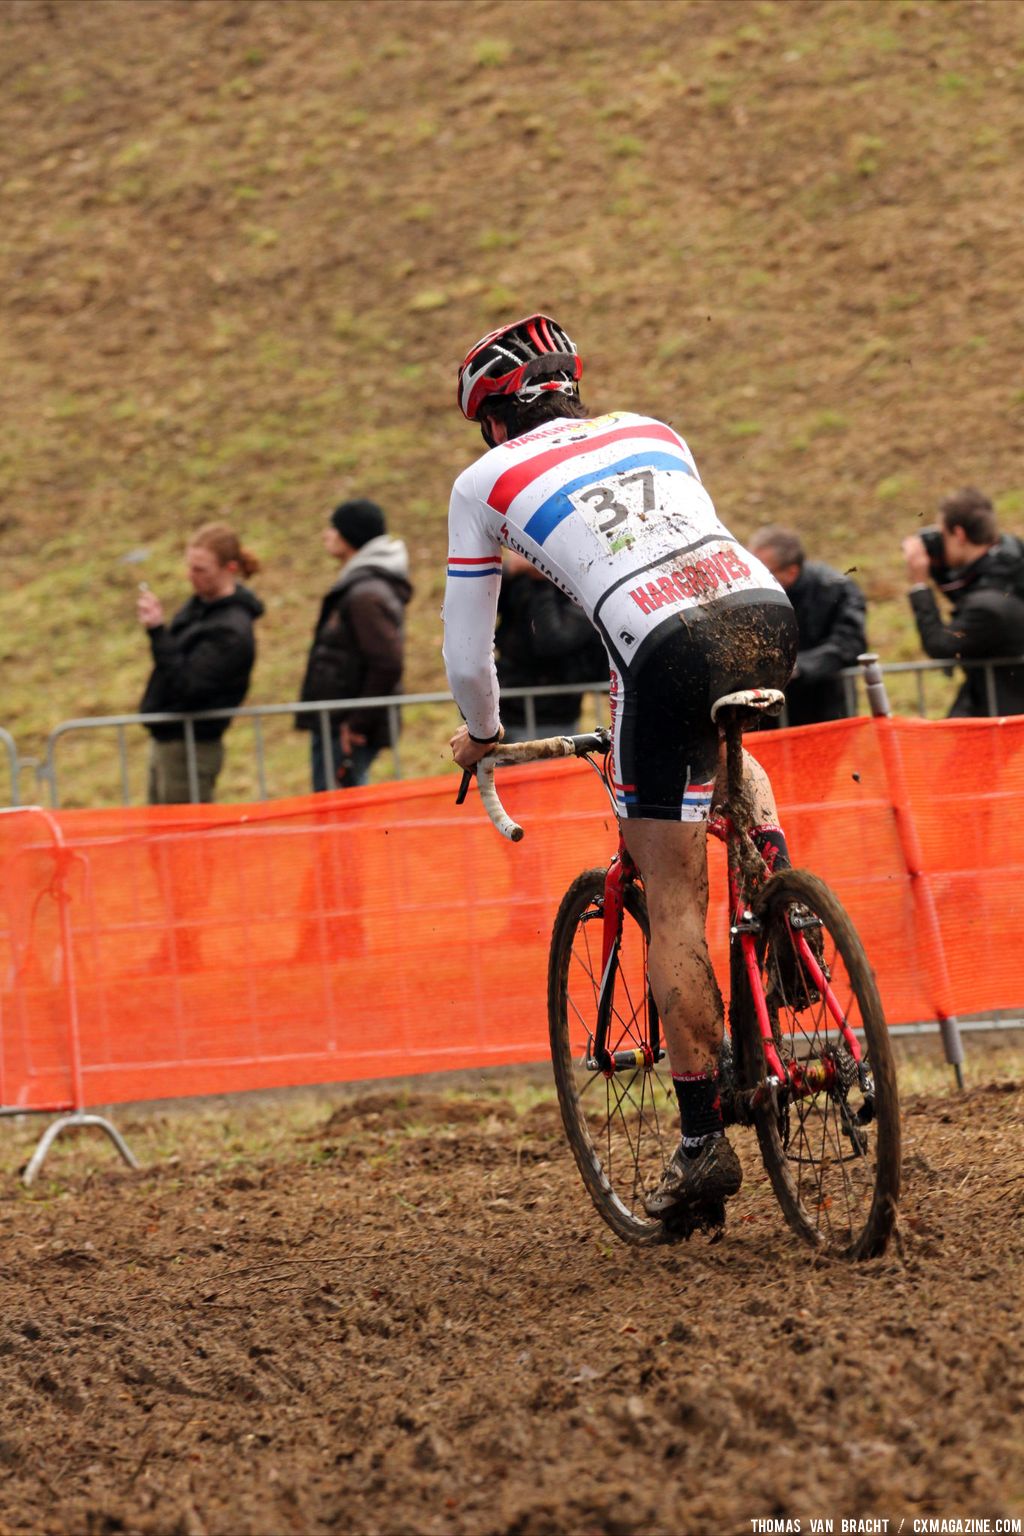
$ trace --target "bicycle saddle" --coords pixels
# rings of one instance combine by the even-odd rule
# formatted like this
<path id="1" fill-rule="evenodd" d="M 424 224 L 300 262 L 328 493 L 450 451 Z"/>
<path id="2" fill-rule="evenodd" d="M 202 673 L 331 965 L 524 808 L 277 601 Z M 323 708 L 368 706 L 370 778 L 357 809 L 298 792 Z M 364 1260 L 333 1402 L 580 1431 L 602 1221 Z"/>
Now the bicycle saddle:
<path id="1" fill-rule="evenodd" d="M 752 719 L 760 715 L 776 716 L 780 713 L 785 702 L 785 697 L 782 691 L 774 689 L 755 688 L 742 690 L 724 695 L 715 701 L 711 709 L 711 720 L 717 724 L 720 713 L 733 710 L 741 718 L 745 715 Z"/>

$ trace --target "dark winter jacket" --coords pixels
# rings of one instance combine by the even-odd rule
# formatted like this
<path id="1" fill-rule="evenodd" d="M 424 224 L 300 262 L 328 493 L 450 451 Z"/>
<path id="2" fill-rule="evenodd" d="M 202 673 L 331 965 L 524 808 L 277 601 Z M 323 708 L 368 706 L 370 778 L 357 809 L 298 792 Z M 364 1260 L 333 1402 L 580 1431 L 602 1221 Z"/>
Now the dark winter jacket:
<path id="1" fill-rule="evenodd" d="M 246 695 L 255 658 L 254 621 L 264 613 L 264 604 L 248 589 L 239 583 L 231 595 L 208 602 L 195 595 L 173 616 L 171 623 L 148 630 L 154 666 L 140 705 L 140 713 L 193 712 L 240 706 Z M 231 720 L 225 719 L 196 722 L 194 730 L 197 740 L 217 740 L 224 734 Z M 156 724 L 146 727 L 157 740 L 181 739 L 184 735 L 184 724 Z"/>
<path id="2" fill-rule="evenodd" d="M 847 717 L 848 711 L 844 681 L 836 674 L 855 663 L 866 648 L 865 620 L 866 606 L 864 597 L 854 581 L 820 561 L 806 561 L 796 581 L 786 592 L 797 617 L 799 645 L 795 674 L 786 688 L 787 722 L 794 726 Z"/>
<path id="3" fill-rule="evenodd" d="M 982 557 L 950 575 L 955 579 L 944 587 L 953 603 L 949 624 L 942 621 L 934 592 L 930 587 L 912 590 L 909 596 L 923 648 L 929 657 L 946 660 L 973 660 L 1024 656 L 1024 543 L 1014 536 L 1004 535 Z M 984 668 L 970 668 L 949 713 L 953 717 L 990 715 Z M 1024 714 L 1024 665 L 994 669 L 997 714 Z"/>
<path id="4" fill-rule="evenodd" d="M 549 582 L 525 573 L 503 576 L 499 597 L 495 643 L 497 675 L 501 688 L 599 682 L 608 678 L 608 657 L 600 638 L 585 614 L 568 596 Z M 582 694 L 565 694 L 538 698 L 535 703 L 537 725 L 563 723 L 579 716 Z M 526 719 L 525 699 L 501 699 L 501 718 L 506 725 L 523 725 Z"/>
<path id="5" fill-rule="evenodd" d="M 300 694 L 302 702 L 383 696 L 400 692 L 403 666 L 405 609 L 413 592 L 408 577 L 408 553 L 403 541 L 386 534 L 370 540 L 352 557 L 322 602 Z M 364 711 L 333 711 L 330 718 L 335 727 L 344 721 L 357 733 L 365 736 L 370 749 L 386 746 L 390 738 L 387 712 L 381 708 Z M 299 729 L 318 730 L 321 718 L 313 712 L 295 717 Z"/>

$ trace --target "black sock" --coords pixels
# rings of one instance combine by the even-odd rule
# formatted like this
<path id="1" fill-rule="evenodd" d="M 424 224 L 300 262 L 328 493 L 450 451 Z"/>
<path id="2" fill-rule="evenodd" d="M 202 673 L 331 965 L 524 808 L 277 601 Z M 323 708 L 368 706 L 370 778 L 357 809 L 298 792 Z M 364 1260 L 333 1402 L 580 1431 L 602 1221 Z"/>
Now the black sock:
<path id="1" fill-rule="evenodd" d="M 695 1156 L 708 1139 L 725 1134 L 718 1085 L 718 1072 L 713 1069 L 702 1073 L 673 1074 L 673 1083 L 679 1104 L 683 1147 L 687 1155 Z"/>
<path id="2" fill-rule="evenodd" d="M 785 835 L 780 826 L 767 824 L 753 829 L 752 836 L 755 845 L 764 859 L 770 874 L 782 869 L 790 868 L 791 864 Z"/>

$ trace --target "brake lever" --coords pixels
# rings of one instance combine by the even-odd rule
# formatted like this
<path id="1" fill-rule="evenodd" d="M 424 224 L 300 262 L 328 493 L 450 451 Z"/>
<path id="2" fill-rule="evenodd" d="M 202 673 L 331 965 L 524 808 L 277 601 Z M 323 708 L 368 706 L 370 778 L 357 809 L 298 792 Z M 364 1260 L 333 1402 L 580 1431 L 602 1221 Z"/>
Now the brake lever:
<path id="1" fill-rule="evenodd" d="M 476 769 L 473 767 L 463 771 L 460 787 L 456 799 L 456 805 L 462 805 L 466 798 L 468 791 L 470 785 L 476 775 Z"/>

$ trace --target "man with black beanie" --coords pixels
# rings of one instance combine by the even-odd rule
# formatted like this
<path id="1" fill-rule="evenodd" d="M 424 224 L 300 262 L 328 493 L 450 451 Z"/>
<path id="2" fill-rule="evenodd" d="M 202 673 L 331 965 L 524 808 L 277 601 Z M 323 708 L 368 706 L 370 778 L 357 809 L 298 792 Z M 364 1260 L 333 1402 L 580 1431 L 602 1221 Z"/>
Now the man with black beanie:
<path id="1" fill-rule="evenodd" d="M 322 601 L 300 695 L 302 702 L 342 700 L 400 693 L 403 662 L 405 608 L 411 597 L 408 553 L 404 541 L 387 534 L 384 513 L 374 501 L 358 498 L 344 501 L 333 511 L 323 532 L 324 550 L 341 564 L 341 573 Z M 373 758 L 390 740 L 387 710 L 379 709 L 332 711 L 329 718 L 333 775 L 328 769 L 321 715 L 306 712 L 296 718 L 298 728 L 311 731 L 312 790 L 365 785 Z"/>

